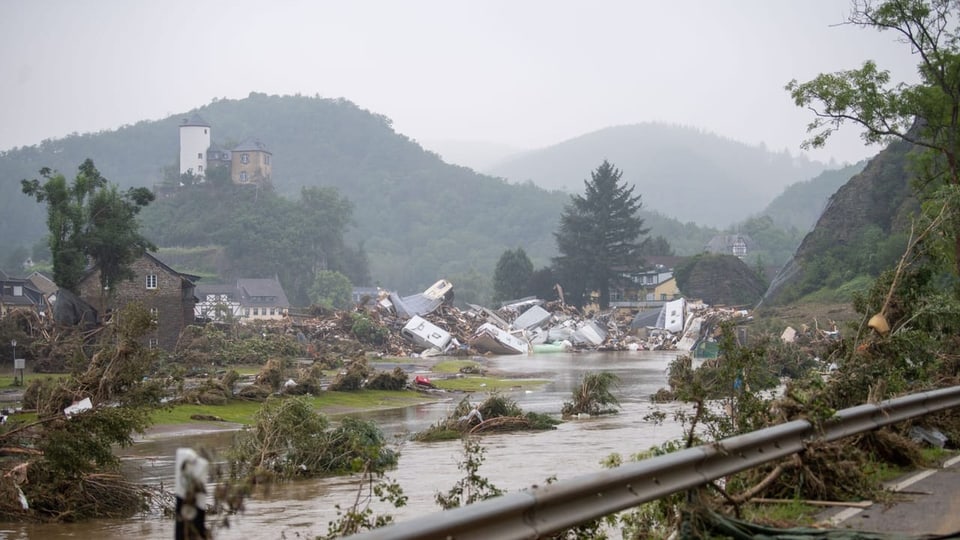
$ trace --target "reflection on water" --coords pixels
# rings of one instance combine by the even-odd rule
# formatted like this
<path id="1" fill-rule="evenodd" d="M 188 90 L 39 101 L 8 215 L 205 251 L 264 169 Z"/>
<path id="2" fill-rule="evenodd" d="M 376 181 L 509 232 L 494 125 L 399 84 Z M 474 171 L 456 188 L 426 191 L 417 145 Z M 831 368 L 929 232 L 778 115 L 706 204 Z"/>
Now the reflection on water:
<path id="1" fill-rule="evenodd" d="M 552 381 L 541 390 L 509 394 L 527 411 L 557 414 L 584 372 L 599 370 L 612 371 L 622 379 L 615 392 L 622 404 L 621 414 L 563 422 L 556 430 L 535 433 L 487 435 L 482 440 L 487 456 L 479 472 L 502 490 L 513 491 L 541 483 L 553 476 L 561 480 L 600 470 L 600 460 L 614 452 L 627 456 L 681 435 L 681 427 L 670 421 L 658 427 L 644 417 L 655 408 L 648 397 L 666 384 L 666 368 L 676 354 L 661 352 L 620 352 L 496 357 L 482 360 L 490 368 L 516 374 L 535 373 Z M 433 499 L 437 492 L 448 490 L 462 475 L 457 466 L 462 457 L 460 441 L 425 443 L 405 441 L 404 435 L 421 430 L 450 413 L 461 395 L 452 400 L 400 409 L 367 413 L 363 416 L 377 421 L 384 431 L 402 443 L 399 466 L 387 476 L 397 480 L 410 500 L 404 509 L 379 508 L 404 521 L 439 510 Z M 231 528 L 216 528 L 216 539 L 287 538 L 310 538 L 325 532 L 327 523 L 336 517 L 335 505 L 349 506 L 356 496 L 355 478 L 341 477 L 291 483 L 274 487 L 270 493 L 251 500 L 244 515 L 231 517 Z M 34 525 L 0 524 L 0 538 L 92 538 L 114 540 L 134 538 L 171 539 L 173 521 L 155 515 L 124 520 L 101 520 L 76 524 Z M 173 457 L 177 447 L 221 449 L 229 445 L 232 432 L 210 432 L 179 438 L 147 439 L 122 452 L 125 468 L 147 482 L 169 486 L 173 479 Z"/>

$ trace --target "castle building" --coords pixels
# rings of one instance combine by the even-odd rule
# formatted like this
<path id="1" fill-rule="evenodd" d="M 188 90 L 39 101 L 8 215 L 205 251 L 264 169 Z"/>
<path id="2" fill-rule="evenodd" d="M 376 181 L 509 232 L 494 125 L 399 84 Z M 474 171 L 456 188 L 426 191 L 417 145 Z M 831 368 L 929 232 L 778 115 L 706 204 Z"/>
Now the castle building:
<path id="1" fill-rule="evenodd" d="M 196 113 L 184 119 L 179 128 L 180 146 L 180 175 L 191 174 L 201 178 L 205 177 L 207 165 L 207 151 L 211 145 L 211 126 Z"/>
<path id="2" fill-rule="evenodd" d="M 272 154 L 263 142 L 256 138 L 248 138 L 231 150 L 223 148 L 211 141 L 211 126 L 198 113 L 194 113 L 188 118 L 184 118 L 179 128 L 180 142 L 180 175 L 191 174 L 202 182 L 206 178 L 208 169 L 218 166 L 229 166 L 231 181 L 236 184 L 269 184 L 272 180 Z"/>

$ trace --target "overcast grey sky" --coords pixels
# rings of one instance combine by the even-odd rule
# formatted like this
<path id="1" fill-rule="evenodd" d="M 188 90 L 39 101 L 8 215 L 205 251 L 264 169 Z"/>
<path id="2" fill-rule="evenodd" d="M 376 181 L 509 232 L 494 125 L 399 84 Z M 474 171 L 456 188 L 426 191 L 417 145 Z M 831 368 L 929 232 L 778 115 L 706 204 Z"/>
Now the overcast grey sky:
<path id="1" fill-rule="evenodd" d="M 748 143 L 798 153 L 811 113 L 795 107 L 782 87 L 791 79 L 807 80 L 822 72 L 858 67 L 866 59 L 874 59 L 900 79 L 914 77 L 915 58 L 892 34 L 836 24 L 844 20 L 850 0 L 523 1 L 519 0 L 247 1 L 139 0 L 6 0 L 0 3 L 0 70 L 0 150 L 74 133 L 96 131 L 185 112 L 219 98 L 242 98 L 254 92 L 342 97 L 393 119 L 395 130 L 421 142 L 455 140 L 494 142 L 527 149 L 546 146 L 608 126 L 653 121 L 693 126 Z M 852 129 L 811 158 L 853 161 L 878 152 L 878 147 L 865 148 Z"/>

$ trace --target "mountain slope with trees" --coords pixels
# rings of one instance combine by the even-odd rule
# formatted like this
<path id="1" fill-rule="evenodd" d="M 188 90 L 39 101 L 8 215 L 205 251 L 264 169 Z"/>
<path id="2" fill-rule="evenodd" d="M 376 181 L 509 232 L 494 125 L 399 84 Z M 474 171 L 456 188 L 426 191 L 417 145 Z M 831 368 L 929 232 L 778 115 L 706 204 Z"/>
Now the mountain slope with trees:
<path id="1" fill-rule="evenodd" d="M 866 160 L 837 169 L 826 170 L 814 178 L 792 184 L 786 187 L 782 193 L 770 202 L 760 215 L 769 216 L 775 225 L 785 229 L 794 228 L 800 231 L 808 231 L 813 227 L 823 211 L 829 198 L 842 186 L 854 176 L 862 171 L 866 165 Z"/>
<path id="2" fill-rule="evenodd" d="M 261 139 L 272 153 L 274 192 L 296 205 L 303 188 L 333 189 L 352 206 L 352 219 L 343 228 L 346 254 L 366 253 L 372 283 L 407 293 L 418 292 L 443 276 L 457 284 L 458 298 L 484 302 L 492 295 L 491 278 L 497 259 L 504 250 L 522 247 L 536 267 L 544 267 L 556 253 L 554 232 L 571 193 L 546 190 L 529 182 L 515 184 L 449 164 L 405 136 L 394 131 L 388 118 L 365 110 L 344 99 L 254 94 L 240 100 L 216 100 L 196 110 L 212 127 L 212 142 L 227 148 L 251 136 Z M 0 153 L 0 245 L 5 263 L 26 258 L 30 247 L 41 246 L 46 229 L 40 212 L 20 190 L 20 179 L 36 178 L 42 166 L 73 176 L 78 164 L 90 157 L 104 177 L 121 188 L 162 186 L 177 169 L 179 124 L 190 112 L 98 133 L 74 135 Z M 276 229 L 289 220 L 265 217 L 291 208 L 255 192 L 239 206 L 230 206 L 238 195 L 191 197 L 180 192 L 171 198 L 161 198 L 142 212 L 143 235 L 160 247 L 220 247 L 217 267 L 188 269 L 227 278 L 240 270 L 254 277 L 280 275 L 284 284 L 304 291 L 313 277 L 283 278 L 293 270 L 276 257 L 277 247 L 262 244 L 277 233 L 260 227 Z M 652 237 L 663 236 L 677 255 L 696 255 L 718 230 L 680 222 L 649 204 L 654 194 L 638 187 L 645 208 L 639 212 Z M 583 180 L 600 160 L 592 160 L 567 174 Z M 256 199 L 258 219 L 251 214 Z M 621 167 L 625 178 L 633 171 Z"/>
<path id="3" fill-rule="evenodd" d="M 761 210 L 788 185 L 812 178 L 824 170 L 826 165 L 782 152 L 774 153 L 761 146 L 751 146 L 692 128 L 654 123 L 645 123 L 606 128 L 542 149 L 524 153 L 509 159 L 485 172 L 517 182 L 531 181 L 547 189 L 560 189 L 573 193 L 580 192 L 588 170 L 604 159 L 617 164 L 624 172 L 624 180 L 643 195 L 646 208 L 678 219 L 716 227 L 725 227 Z"/>

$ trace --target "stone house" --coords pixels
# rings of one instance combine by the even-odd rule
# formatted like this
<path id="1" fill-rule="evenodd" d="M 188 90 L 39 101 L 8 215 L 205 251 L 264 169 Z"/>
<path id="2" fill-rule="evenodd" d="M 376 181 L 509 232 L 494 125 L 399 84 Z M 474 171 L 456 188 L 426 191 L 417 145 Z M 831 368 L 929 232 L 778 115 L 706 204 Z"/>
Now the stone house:
<path id="1" fill-rule="evenodd" d="M 251 137 L 241 143 L 231 151 L 231 178 L 234 184 L 269 184 L 272 180 L 272 154 L 260 140 Z"/>
<path id="2" fill-rule="evenodd" d="M 111 312 L 133 302 L 140 302 L 155 318 L 157 325 L 155 330 L 145 337 L 147 345 L 152 348 L 158 347 L 168 351 L 174 351 L 182 330 L 194 322 L 194 308 L 197 301 L 195 294 L 195 282 L 199 277 L 177 272 L 148 252 L 130 265 L 135 277 L 120 283 L 111 291 L 104 290 L 100 283 L 100 273 L 97 267 L 87 272 L 78 284 L 79 297 L 97 310 L 101 320 L 108 318 Z"/>

